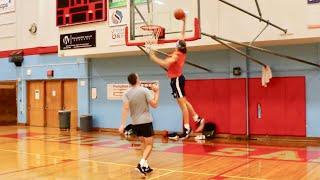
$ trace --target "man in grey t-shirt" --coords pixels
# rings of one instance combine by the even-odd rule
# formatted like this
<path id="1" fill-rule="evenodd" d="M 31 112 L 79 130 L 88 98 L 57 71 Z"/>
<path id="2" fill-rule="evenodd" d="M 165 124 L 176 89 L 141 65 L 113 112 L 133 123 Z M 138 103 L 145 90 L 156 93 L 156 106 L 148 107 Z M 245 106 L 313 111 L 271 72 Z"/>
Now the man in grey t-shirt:
<path id="1" fill-rule="evenodd" d="M 147 162 L 147 160 L 152 150 L 153 146 L 153 136 L 154 134 L 152 122 L 152 117 L 149 111 L 149 105 L 155 109 L 158 105 L 159 95 L 159 91 L 158 87 L 154 85 L 150 87 L 154 93 L 154 96 L 152 97 L 151 91 L 146 88 L 140 86 L 140 81 L 139 77 L 136 73 L 132 73 L 128 75 L 128 81 L 131 87 L 123 96 L 123 101 L 122 114 L 121 125 L 118 132 L 123 133 L 126 122 L 129 112 L 132 120 L 133 128 L 142 143 L 142 147 L 144 147 L 143 152 L 143 156 L 141 160 L 137 166 L 137 170 L 144 176 L 148 173 L 152 171 Z"/>

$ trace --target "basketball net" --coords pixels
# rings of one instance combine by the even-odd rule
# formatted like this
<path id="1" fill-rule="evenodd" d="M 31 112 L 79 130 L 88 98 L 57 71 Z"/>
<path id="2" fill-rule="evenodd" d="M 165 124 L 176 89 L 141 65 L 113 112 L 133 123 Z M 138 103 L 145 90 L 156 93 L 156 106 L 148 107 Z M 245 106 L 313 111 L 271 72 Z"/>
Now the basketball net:
<path id="1" fill-rule="evenodd" d="M 270 81 L 270 80 L 272 77 L 272 72 L 270 67 L 268 66 L 264 67 L 262 67 L 262 75 L 261 79 L 262 85 L 263 87 L 267 87 L 267 85 Z"/>
<path id="2" fill-rule="evenodd" d="M 141 26 L 141 28 L 143 31 L 143 40 L 145 44 L 145 47 L 148 53 L 150 53 L 151 49 L 156 49 L 156 45 L 158 44 L 158 40 L 161 33 L 162 29 L 160 26 L 154 25 L 144 25 L 146 26 Z"/>

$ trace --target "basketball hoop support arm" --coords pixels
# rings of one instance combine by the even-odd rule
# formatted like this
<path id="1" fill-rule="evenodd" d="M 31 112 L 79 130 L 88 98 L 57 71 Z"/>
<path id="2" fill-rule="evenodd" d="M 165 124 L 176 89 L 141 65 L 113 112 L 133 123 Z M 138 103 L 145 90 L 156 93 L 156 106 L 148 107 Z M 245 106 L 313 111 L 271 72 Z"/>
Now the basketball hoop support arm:
<path id="1" fill-rule="evenodd" d="M 282 28 L 274 24 L 267 20 L 263 19 L 263 18 L 249 12 L 228 2 L 223 0 L 218 0 L 221 2 L 227 5 L 240 11 L 253 17 L 261 21 L 274 27 L 282 31 L 286 34 L 287 33 L 287 29 Z"/>
<path id="2" fill-rule="evenodd" d="M 260 19 L 262 18 L 262 14 L 261 11 L 258 0 L 255 0 L 255 3 L 260 17 Z M 260 21 L 261 21 L 262 20 L 260 20 Z"/>
<path id="3" fill-rule="evenodd" d="M 217 39 L 228 42 L 234 44 L 244 47 L 250 48 L 264 53 L 270 54 L 284 58 L 294 61 L 306 64 L 320 68 L 320 65 L 315 63 L 298 58 L 287 55 L 286 55 L 272 51 L 271 51 L 267 49 L 262 48 L 251 45 L 250 44 L 242 43 L 231 40 L 216 36 L 213 36 Z M 201 33 L 204 35 L 212 38 L 211 35 L 205 34 L 207 33 Z"/>
<path id="4" fill-rule="evenodd" d="M 249 56 L 236 48 L 222 41 L 214 35 L 210 35 L 206 33 L 200 33 L 203 35 L 211 38 L 221 44 L 230 49 L 252 61 L 264 67 L 267 67 L 267 65 L 256 59 L 250 56 Z"/>
<path id="5" fill-rule="evenodd" d="M 135 10 L 139 13 L 138 14 L 142 20 L 143 20 L 146 25 L 148 25 L 148 23 L 140 11 L 137 7 L 138 6 L 134 5 Z M 149 9 L 148 8 L 148 10 L 149 10 Z"/>

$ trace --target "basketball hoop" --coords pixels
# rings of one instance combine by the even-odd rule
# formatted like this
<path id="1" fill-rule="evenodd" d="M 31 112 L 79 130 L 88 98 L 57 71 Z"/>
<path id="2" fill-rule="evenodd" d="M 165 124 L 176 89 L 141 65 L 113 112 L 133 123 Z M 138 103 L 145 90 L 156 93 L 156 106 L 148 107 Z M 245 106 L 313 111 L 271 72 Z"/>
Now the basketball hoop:
<path id="1" fill-rule="evenodd" d="M 156 39 L 156 45 L 157 44 L 174 43 L 178 41 L 179 40 L 178 38 L 174 38 L 166 39 L 165 36 L 165 28 L 163 27 L 156 25 L 144 25 L 139 27 L 139 37 L 143 37 L 140 39 L 133 40 L 129 37 L 132 35 L 128 25 L 125 29 L 125 41 L 127 46 L 142 46 L 146 45 L 145 42 L 145 36 L 142 34 L 148 34 L 150 40 L 152 34 L 149 32 L 157 32 L 157 30 L 161 27 L 161 30 L 159 35 L 158 38 L 152 38 L 154 42 L 155 40 Z M 185 41 L 195 41 L 202 38 L 201 37 L 200 22 L 198 18 L 194 18 L 194 24 L 193 35 L 185 38 Z M 134 36 L 138 34 L 133 34 L 134 37 L 138 37 L 138 36 Z M 170 34 L 170 33 L 171 32 L 167 33 Z"/>
<path id="2" fill-rule="evenodd" d="M 144 25 L 140 27 L 143 31 L 144 32 L 143 35 L 144 39 L 143 37 L 144 43 L 146 48 L 150 51 L 151 47 L 152 49 L 155 44 L 158 44 L 158 39 L 164 37 L 164 28 L 158 25 Z"/>

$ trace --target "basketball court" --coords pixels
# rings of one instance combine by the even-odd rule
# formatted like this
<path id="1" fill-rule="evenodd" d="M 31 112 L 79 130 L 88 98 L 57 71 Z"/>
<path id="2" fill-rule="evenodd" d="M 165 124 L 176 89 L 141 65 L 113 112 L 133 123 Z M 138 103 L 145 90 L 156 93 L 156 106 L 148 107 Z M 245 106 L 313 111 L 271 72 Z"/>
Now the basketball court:
<path id="1" fill-rule="evenodd" d="M 0 179 L 88 179 L 125 180 L 129 179 L 198 180 L 212 179 L 253 180 L 320 180 L 320 70 L 320 0 L 240 0 L 50 0 L 44 1 L 0 0 Z"/>
<path id="2" fill-rule="evenodd" d="M 141 179 L 134 170 L 137 160 L 140 156 L 139 143 L 134 141 L 127 141 L 116 134 L 104 133 L 97 133 L 61 132 L 55 129 L 50 129 L 33 127 L 29 128 L 10 126 L 1 128 L 1 144 L 0 151 L 2 164 L 0 168 L 0 179 L 7 179 L 130 179 Z M 207 142 L 198 142 L 190 141 L 176 142 L 157 137 L 155 141 L 155 147 L 150 160 L 154 167 L 154 171 L 145 179 L 253 179 L 320 179 L 320 154 L 319 143 L 292 142 L 283 140 L 273 141 L 260 141 L 228 140 L 220 138 Z"/>

